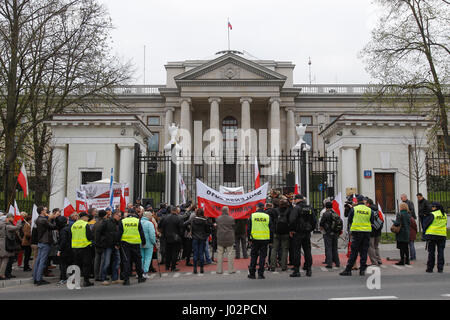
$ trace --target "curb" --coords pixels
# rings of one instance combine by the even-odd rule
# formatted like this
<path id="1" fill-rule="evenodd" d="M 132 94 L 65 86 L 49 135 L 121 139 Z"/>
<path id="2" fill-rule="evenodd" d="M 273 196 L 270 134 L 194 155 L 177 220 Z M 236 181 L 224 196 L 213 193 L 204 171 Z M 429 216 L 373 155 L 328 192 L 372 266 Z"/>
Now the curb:
<path id="1" fill-rule="evenodd" d="M 24 279 L 19 279 L 1 280 L 0 283 L 0 288 L 5 288 L 17 286 L 25 284 L 33 284 L 33 278 L 28 278 Z"/>

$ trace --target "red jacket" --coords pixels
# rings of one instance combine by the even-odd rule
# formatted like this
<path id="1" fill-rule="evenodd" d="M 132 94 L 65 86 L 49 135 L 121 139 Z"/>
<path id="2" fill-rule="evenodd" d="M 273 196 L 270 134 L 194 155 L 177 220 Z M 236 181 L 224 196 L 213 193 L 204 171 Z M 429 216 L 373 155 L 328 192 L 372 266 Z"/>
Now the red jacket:
<path id="1" fill-rule="evenodd" d="M 416 240 L 417 230 L 417 225 L 415 219 L 412 217 L 410 217 L 410 241 L 414 241 Z"/>

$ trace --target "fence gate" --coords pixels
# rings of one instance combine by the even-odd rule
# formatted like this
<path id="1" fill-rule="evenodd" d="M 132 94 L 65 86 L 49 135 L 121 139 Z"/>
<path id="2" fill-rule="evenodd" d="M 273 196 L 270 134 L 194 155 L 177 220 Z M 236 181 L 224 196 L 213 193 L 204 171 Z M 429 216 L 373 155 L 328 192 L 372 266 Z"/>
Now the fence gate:
<path id="1" fill-rule="evenodd" d="M 270 189 L 275 189 L 289 197 L 293 196 L 295 185 L 295 171 L 297 165 L 297 172 L 304 171 L 303 179 L 299 178 L 302 194 L 306 193 L 305 184 L 309 184 L 309 202 L 316 209 L 322 209 L 324 199 L 335 196 L 337 183 L 337 157 L 333 155 L 322 155 L 309 152 L 308 154 L 290 153 L 277 156 L 261 156 L 257 157 L 260 174 L 261 184 L 269 182 Z M 178 171 L 181 175 L 187 187 L 185 195 L 187 200 L 196 201 L 196 179 L 200 179 L 213 189 L 219 190 L 220 185 L 228 187 L 237 187 L 242 186 L 246 192 L 254 189 L 254 170 L 255 158 L 247 156 L 233 156 L 234 165 L 230 166 L 229 159 L 221 159 L 217 157 L 199 157 L 178 155 Z M 137 148 L 135 155 L 135 197 L 143 198 L 143 204 L 150 203 L 157 208 L 161 202 L 165 202 L 170 188 L 166 188 L 166 172 L 170 169 L 171 156 L 161 152 L 149 152 L 146 156 Z M 234 168 L 232 173 L 230 168 Z"/>
<path id="2" fill-rule="evenodd" d="M 447 152 L 440 152 L 438 153 L 428 153 L 426 157 L 426 175 L 427 187 L 428 199 L 430 202 L 435 201 L 439 202 L 443 206 L 447 213 L 450 213 L 450 158 Z"/>

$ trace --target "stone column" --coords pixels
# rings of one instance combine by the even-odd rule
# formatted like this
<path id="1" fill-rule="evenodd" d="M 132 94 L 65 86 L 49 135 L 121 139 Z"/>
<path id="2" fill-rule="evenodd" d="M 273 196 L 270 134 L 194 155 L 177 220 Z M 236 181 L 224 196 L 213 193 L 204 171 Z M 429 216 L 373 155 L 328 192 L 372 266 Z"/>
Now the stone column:
<path id="1" fill-rule="evenodd" d="M 253 100 L 249 97 L 244 97 L 240 99 L 241 107 L 241 145 L 242 155 L 250 155 L 254 150 L 252 147 L 253 141 L 251 133 L 251 120 L 250 105 Z M 248 143 L 245 142 L 248 141 Z"/>
<path id="2" fill-rule="evenodd" d="M 210 115 L 209 140 L 211 145 L 211 149 L 213 153 L 216 157 L 220 155 L 220 145 L 222 142 L 220 138 L 220 131 L 219 110 L 219 106 L 221 99 L 217 97 L 212 97 L 208 100 L 210 104 Z"/>
<path id="3" fill-rule="evenodd" d="M 341 150 L 341 154 L 342 174 L 342 193 L 346 195 L 346 188 L 356 188 L 358 194 L 359 191 L 358 189 L 357 178 L 357 156 L 356 152 L 360 145 L 355 145 L 353 146 L 343 146 Z"/>
<path id="4" fill-rule="evenodd" d="M 164 142 L 165 140 L 165 144 L 169 143 L 170 139 L 170 135 L 169 134 L 168 129 L 173 122 L 173 113 L 175 110 L 175 108 L 173 107 L 168 107 L 167 109 L 166 107 L 165 125 L 165 134 L 164 132 L 165 137 Z"/>
<path id="5" fill-rule="evenodd" d="M 294 109 L 292 108 L 286 108 L 287 116 L 287 126 L 286 130 L 287 144 L 287 153 L 291 152 L 296 142 L 295 119 L 294 114 Z"/>
<path id="6" fill-rule="evenodd" d="M 180 136 L 183 138 L 180 144 L 182 148 L 184 154 L 191 154 L 191 124 L 192 120 L 191 113 L 191 98 L 181 98 L 181 105 Z"/>
<path id="7" fill-rule="evenodd" d="M 119 144 L 118 147 L 120 150 L 120 154 L 119 177 L 119 183 L 128 183 L 130 192 L 130 202 L 133 198 L 134 176 L 134 145 L 125 145 Z"/>
<path id="8" fill-rule="evenodd" d="M 64 198 L 66 197 L 67 177 L 67 145 L 58 145 L 54 147 L 52 154 L 52 163 L 53 167 L 52 170 L 52 174 L 51 193 L 49 203 L 49 208 L 63 208 L 64 202 Z"/>
<path id="9" fill-rule="evenodd" d="M 280 137 L 280 103 L 281 99 L 276 97 L 269 100 L 270 108 L 270 125 L 271 123 L 270 132 L 270 146 L 271 148 L 270 153 L 272 155 L 281 154 Z"/>

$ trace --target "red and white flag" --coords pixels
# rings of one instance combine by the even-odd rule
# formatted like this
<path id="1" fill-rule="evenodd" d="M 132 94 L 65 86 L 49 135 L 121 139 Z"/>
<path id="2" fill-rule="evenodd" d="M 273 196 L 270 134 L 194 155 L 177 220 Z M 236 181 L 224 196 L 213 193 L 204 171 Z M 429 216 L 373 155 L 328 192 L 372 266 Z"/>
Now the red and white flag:
<path id="1" fill-rule="evenodd" d="M 228 27 L 231 31 L 232 30 L 232 26 L 230 22 L 228 20 Z"/>
<path id="2" fill-rule="evenodd" d="M 335 212 L 336 212 L 340 217 L 342 212 L 343 214 L 344 210 L 341 193 L 339 193 L 332 202 L 332 207 Z"/>
<path id="3" fill-rule="evenodd" d="M 255 155 L 255 190 L 261 187 L 260 178 L 260 174 L 258 164 L 257 158 Z"/>
<path id="4" fill-rule="evenodd" d="M 69 217 L 71 214 L 75 212 L 75 210 L 67 198 L 64 198 L 64 207 L 63 212 L 65 217 Z"/>
<path id="5" fill-rule="evenodd" d="M 20 211 L 19 209 L 16 201 L 14 201 L 14 208 L 11 204 L 9 210 L 8 214 L 9 213 L 15 214 L 14 215 L 14 224 L 15 226 L 17 222 L 21 220 L 23 220 L 23 218 L 20 213 Z"/>
<path id="6" fill-rule="evenodd" d="M 24 192 L 24 198 L 26 198 L 28 194 L 28 185 L 26 169 L 24 165 L 23 163 L 20 172 L 18 176 L 18 182 L 22 188 L 23 192 Z"/>
<path id="7" fill-rule="evenodd" d="M 126 208 L 125 190 L 125 186 L 123 184 L 121 188 L 120 203 L 120 208 L 119 208 L 121 212 L 125 212 Z"/>
<path id="8" fill-rule="evenodd" d="M 295 184 L 294 193 L 295 195 L 299 194 L 299 189 L 298 176 L 296 172 L 294 173 L 295 175 Z"/>
<path id="9" fill-rule="evenodd" d="M 357 203 L 358 203 L 357 199 L 354 193 L 353 195 L 352 202 L 356 204 Z"/>
<path id="10" fill-rule="evenodd" d="M 380 204 L 378 204 L 378 214 L 381 220 L 384 222 L 384 215 L 382 210 Z"/>

